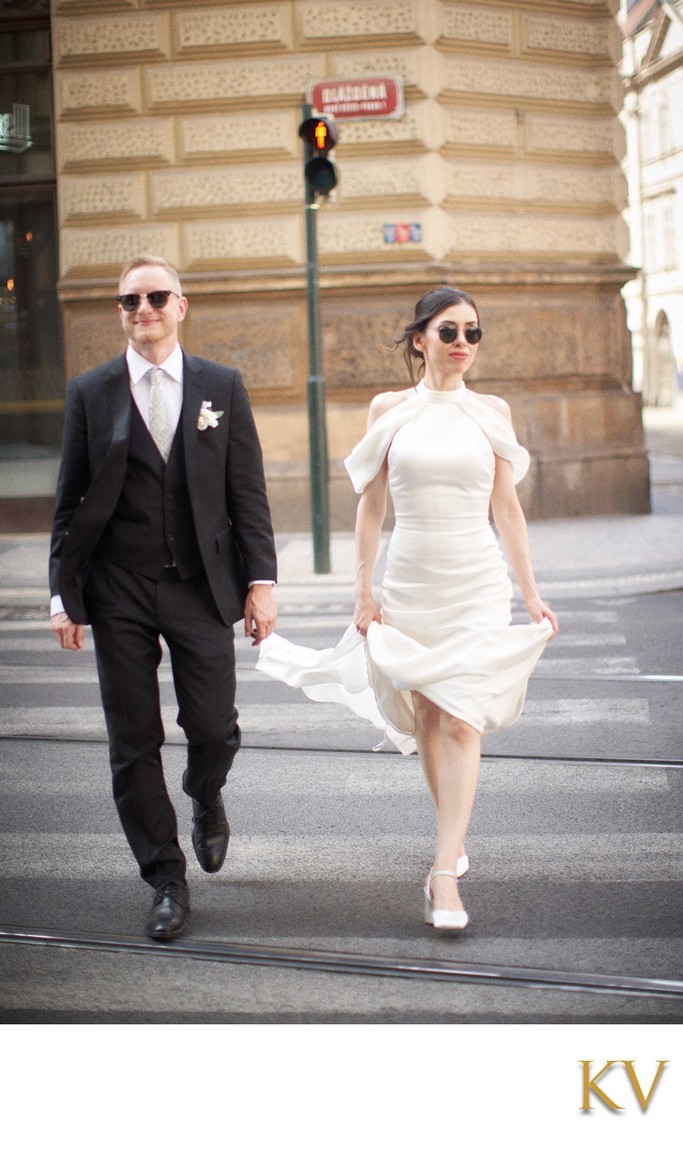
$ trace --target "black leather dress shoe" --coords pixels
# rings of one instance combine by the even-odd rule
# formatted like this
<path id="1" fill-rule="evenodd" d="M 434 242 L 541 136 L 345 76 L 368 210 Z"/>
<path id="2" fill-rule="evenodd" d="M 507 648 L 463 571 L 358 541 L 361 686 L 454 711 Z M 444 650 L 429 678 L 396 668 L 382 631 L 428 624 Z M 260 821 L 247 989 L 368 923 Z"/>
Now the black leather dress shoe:
<path id="1" fill-rule="evenodd" d="M 151 938 L 162 941 L 172 939 L 181 935 L 185 926 L 185 921 L 190 909 L 188 888 L 184 883 L 170 882 L 156 889 L 154 900 L 146 922 L 146 931 Z"/>
<path id="2" fill-rule="evenodd" d="M 216 872 L 222 868 L 227 852 L 230 831 L 221 795 L 209 807 L 203 807 L 193 799 L 193 821 L 192 842 L 199 863 L 203 870 L 209 873 Z"/>

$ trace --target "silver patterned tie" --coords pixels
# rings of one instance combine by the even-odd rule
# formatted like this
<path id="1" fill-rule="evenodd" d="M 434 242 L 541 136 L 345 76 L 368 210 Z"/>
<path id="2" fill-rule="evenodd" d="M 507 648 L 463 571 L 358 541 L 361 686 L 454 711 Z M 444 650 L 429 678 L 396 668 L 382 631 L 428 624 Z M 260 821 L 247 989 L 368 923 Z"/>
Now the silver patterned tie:
<path id="1" fill-rule="evenodd" d="M 151 383 L 149 413 L 149 430 L 164 461 L 168 460 L 174 433 L 167 401 L 163 389 L 162 382 L 165 378 L 164 370 L 154 367 L 147 373 Z"/>

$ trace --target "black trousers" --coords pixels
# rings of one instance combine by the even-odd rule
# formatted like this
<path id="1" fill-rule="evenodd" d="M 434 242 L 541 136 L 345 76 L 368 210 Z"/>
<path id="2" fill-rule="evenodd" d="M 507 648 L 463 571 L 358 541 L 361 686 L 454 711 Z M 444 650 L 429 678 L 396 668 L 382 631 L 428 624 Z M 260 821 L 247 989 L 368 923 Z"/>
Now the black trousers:
<path id="1" fill-rule="evenodd" d="M 182 583 L 175 568 L 168 570 L 158 582 L 99 559 L 93 566 L 86 590 L 86 605 L 92 626 L 102 700 L 108 732 L 114 797 L 122 826 L 144 880 L 155 887 L 170 881 L 186 881 L 186 858 L 179 844 L 176 815 L 164 779 L 161 751 L 165 736 L 161 714 L 158 675 L 162 636 L 169 649 L 178 710 L 177 721 L 188 741 L 187 766 L 183 776 L 183 790 L 205 807 L 218 797 L 241 741 L 235 704 L 236 677 L 233 627 L 225 625 L 219 616 L 204 574 Z"/>

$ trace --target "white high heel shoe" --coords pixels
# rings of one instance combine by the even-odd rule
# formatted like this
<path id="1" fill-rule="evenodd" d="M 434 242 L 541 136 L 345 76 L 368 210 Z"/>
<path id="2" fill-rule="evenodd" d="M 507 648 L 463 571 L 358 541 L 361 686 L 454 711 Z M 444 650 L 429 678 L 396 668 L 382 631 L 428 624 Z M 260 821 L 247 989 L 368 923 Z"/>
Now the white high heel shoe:
<path id="1" fill-rule="evenodd" d="M 463 855 L 458 857 L 456 864 L 456 877 L 459 879 L 463 877 L 469 870 L 469 859 L 466 853 Z"/>
<path id="2" fill-rule="evenodd" d="M 438 876 L 447 876 L 455 879 L 459 877 L 457 873 L 445 870 L 431 870 L 427 879 L 424 889 L 424 919 L 427 924 L 433 925 L 436 930 L 443 931 L 453 931 L 465 929 L 469 921 L 468 915 L 466 911 L 441 910 L 434 908 L 431 892 L 431 881 Z"/>

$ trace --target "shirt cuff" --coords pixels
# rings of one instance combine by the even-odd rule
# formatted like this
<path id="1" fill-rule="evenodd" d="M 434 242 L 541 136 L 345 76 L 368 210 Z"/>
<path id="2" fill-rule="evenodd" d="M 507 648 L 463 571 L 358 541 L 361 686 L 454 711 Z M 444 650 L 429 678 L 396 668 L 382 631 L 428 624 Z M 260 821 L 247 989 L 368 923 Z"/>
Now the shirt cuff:
<path id="1" fill-rule="evenodd" d="M 62 599 L 60 595 L 55 595 L 51 597 L 50 604 L 50 617 L 65 611 Z"/>

